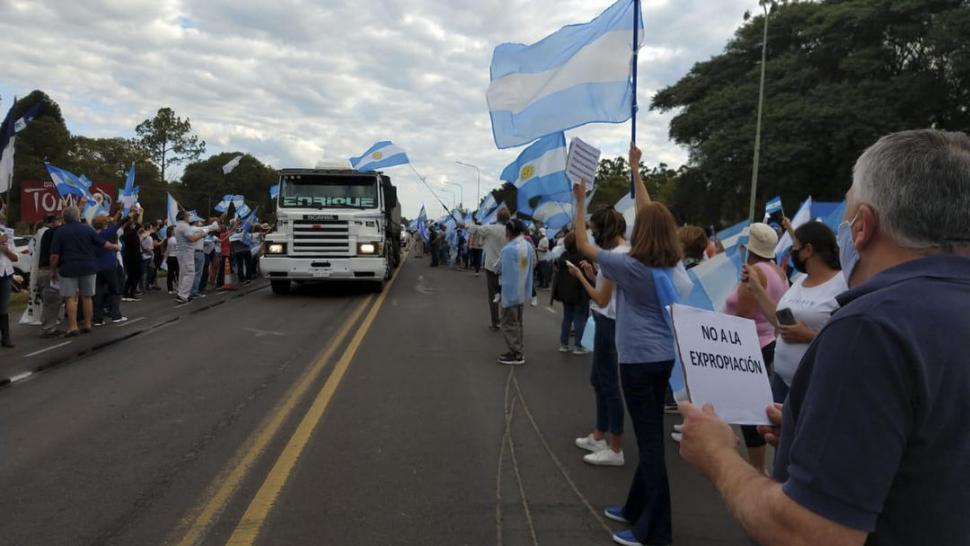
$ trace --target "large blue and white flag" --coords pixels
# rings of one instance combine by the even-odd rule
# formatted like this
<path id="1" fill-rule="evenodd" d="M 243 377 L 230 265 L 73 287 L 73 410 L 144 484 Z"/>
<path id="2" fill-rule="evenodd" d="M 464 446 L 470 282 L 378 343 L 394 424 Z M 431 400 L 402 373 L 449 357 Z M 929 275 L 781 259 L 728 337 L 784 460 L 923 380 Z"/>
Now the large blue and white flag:
<path id="1" fill-rule="evenodd" d="M 175 226 L 176 222 L 176 216 L 179 211 L 179 204 L 170 193 L 167 196 L 167 226 Z"/>
<path id="2" fill-rule="evenodd" d="M 566 26 L 535 44 L 503 43 L 494 50 L 491 66 L 491 82 L 487 94 L 494 139 L 498 148 L 520 146 L 544 135 L 594 122 L 623 122 L 630 119 L 635 90 L 632 84 L 633 34 L 634 22 L 640 30 L 638 47 L 643 44 L 642 20 L 633 0 L 619 0 L 589 23 Z"/>
<path id="3" fill-rule="evenodd" d="M 223 213 L 227 212 L 230 204 L 234 205 L 237 211 L 244 206 L 245 197 L 242 195 L 225 194 L 221 201 L 214 206 L 214 209 L 218 212 Z"/>
<path id="4" fill-rule="evenodd" d="M 500 255 L 501 305 L 505 308 L 523 304 L 531 298 L 535 264 L 535 253 L 531 246 L 523 237 L 519 236 L 507 243 L 503 248 Z"/>
<path id="5" fill-rule="evenodd" d="M 529 217 L 533 216 L 537 207 L 548 201 L 571 202 L 571 185 L 565 173 L 566 153 L 566 146 L 564 134 L 560 132 L 543 137 L 525 149 L 514 162 L 507 166 L 500 175 L 500 179 L 513 184 L 517 190 L 516 205 L 518 214 Z"/>
<path id="6" fill-rule="evenodd" d="M 244 202 L 240 205 L 235 208 L 236 213 L 236 217 L 241 218 L 247 218 L 252 211 Z"/>
<path id="7" fill-rule="evenodd" d="M 91 184 L 82 177 L 79 177 L 64 169 L 45 163 L 47 169 L 55 186 L 57 193 L 63 198 L 73 195 L 86 201 L 90 200 L 90 194 L 88 190 Z"/>
<path id="8" fill-rule="evenodd" d="M 421 238 L 426 242 L 429 240 L 429 235 L 427 229 L 427 218 L 424 204 L 422 205 L 417 221 L 417 230 Z"/>
<path id="9" fill-rule="evenodd" d="M 498 204 L 493 194 L 490 191 L 480 205 L 478 209 L 474 214 L 474 219 L 481 223 L 484 218 L 491 214 L 494 210 L 498 208 Z"/>
<path id="10" fill-rule="evenodd" d="M 382 141 L 375 144 L 360 156 L 350 158 L 351 165 L 354 169 L 361 172 L 378 170 L 386 168 L 409 163 L 409 159 L 404 150 L 394 144 L 390 141 Z"/>
<path id="11" fill-rule="evenodd" d="M 533 218 L 537 221 L 541 222 L 547 230 L 547 236 L 552 237 L 560 231 L 571 224 L 574 218 L 574 207 L 571 200 L 561 201 L 557 201 L 549 200 L 542 203 L 534 211 Z"/>
<path id="12" fill-rule="evenodd" d="M 280 184 L 278 183 L 271 186 L 270 186 L 269 190 L 269 194 L 271 198 L 271 199 L 276 200 L 278 197 L 280 190 Z"/>
<path id="13" fill-rule="evenodd" d="M 11 188 L 12 182 L 16 134 L 23 130 L 40 112 L 43 104 L 40 100 L 32 106 L 20 119 L 14 119 L 14 110 L 17 102 L 15 98 L 6 116 L 0 126 L 0 193 L 7 191 Z"/>
<path id="14" fill-rule="evenodd" d="M 135 173 L 135 165 L 133 161 L 126 175 L 126 181 L 124 187 L 119 194 L 117 201 L 123 205 L 123 212 L 126 217 L 129 213 L 130 209 L 137 203 L 140 190 L 140 187 L 134 185 Z"/>

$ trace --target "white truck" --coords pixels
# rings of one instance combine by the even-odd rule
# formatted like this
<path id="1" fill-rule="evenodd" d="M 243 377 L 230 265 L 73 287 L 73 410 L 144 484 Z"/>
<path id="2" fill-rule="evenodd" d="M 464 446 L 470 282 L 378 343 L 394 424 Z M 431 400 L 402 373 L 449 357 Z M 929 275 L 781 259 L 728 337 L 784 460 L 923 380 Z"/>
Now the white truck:
<path id="1" fill-rule="evenodd" d="M 264 246 L 259 265 L 263 275 L 269 279 L 274 294 L 288 294 L 293 282 L 302 283 L 337 281 L 367 282 L 377 291 L 381 291 L 400 261 L 401 215 L 396 190 L 389 177 L 379 172 L 360 172 L 344 168 L 319 168 L 315 169 L 285 169 L 280 172 L 276 227 L 264 239 Z"/>

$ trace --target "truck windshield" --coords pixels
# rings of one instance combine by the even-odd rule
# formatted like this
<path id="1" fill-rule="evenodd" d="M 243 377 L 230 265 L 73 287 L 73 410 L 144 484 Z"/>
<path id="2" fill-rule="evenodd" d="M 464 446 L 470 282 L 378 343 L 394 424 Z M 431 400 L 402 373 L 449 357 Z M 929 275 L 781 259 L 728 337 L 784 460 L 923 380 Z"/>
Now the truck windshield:
<path id="1" fill-rule="evenodd" d="M 279 201 L 279 206 L 285 208 L 376 208 L 378 204 L 378 179 L 372 175 L 314 175 L 292 175 L 282 176 Z"/>

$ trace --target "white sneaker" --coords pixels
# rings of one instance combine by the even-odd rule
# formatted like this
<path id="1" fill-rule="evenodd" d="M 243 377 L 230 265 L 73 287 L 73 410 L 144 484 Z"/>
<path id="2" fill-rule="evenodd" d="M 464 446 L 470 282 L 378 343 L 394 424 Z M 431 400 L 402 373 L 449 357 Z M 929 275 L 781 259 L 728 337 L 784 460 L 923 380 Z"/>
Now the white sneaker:
<path id="1" fill-rule="evenodd" d="M 573 348 L 572 353 L 574 355 L 585 355 L 591 352 L 584 347 L 580 345 Z"/>
<path id="2" fill-rule="evenodd" d="M 624 459 L 623 452 L 614 452 L 611 448 L 588 454 L 583 457 L 584 462 L 592 465 L 601 466 L 623 466 L 625 462 Z"/>
<path id="3" fill-rule="evenodd" d="M 595 440 L 591 434 L 584 437 L 578 438 L 575 439 L 575 445 L 578 447 L 595 453 L 596 452 L 609 449 L 608 443 L 604 440 Z"/>
<path id="4" fill-rule="evenodd" d="M 674 424 L 673 426 L 673 430 L 678 433 L 681 433 L 683 428 L 683 424 Z"/>
<path id="5" fill-rule="evenodd" d="M 570 352 L 571 348 L 567 345 L 561 345 L 559 349 L 559 352 L 563 353 L 567 353 Z"/>
<path id="6" fill-rule="evenodd" d="M 111 321 L 114 323 L 121 323 L 125 322 L 129 320 L 128 317 L 122 316 L 120 317 Z"/>
<path id="7" fill-rule="evenodd" d="M 498 293 L 493 297 L 493 303 L 499 303 L 501 300 L 501 295 L 502 294 Z"/>
<path id="8" fill-rule="evenodd" d="M 536 297 L 532 297 L 531 300 L 531 306 L 535 307 L 536 306 L 538 305 L 538 298 Z"/>
<path id="9" fill-rule="evenodd" d="M 682 433 L 680 432 L 672 432 L 671 435 L 672 440 L 678 443 L 682 442 Z"/>

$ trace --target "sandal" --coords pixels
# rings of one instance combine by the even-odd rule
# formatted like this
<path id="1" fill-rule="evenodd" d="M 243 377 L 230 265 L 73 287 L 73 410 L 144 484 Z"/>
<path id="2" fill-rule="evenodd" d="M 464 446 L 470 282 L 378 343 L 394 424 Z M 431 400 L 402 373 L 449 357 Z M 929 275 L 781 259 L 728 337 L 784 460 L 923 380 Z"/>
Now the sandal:
<path id="1" fill-rule="evenodd" d="M 90 327 L 82 327 L 80 331 L 85 334 L 91 333 L 94 330 Z"/>

